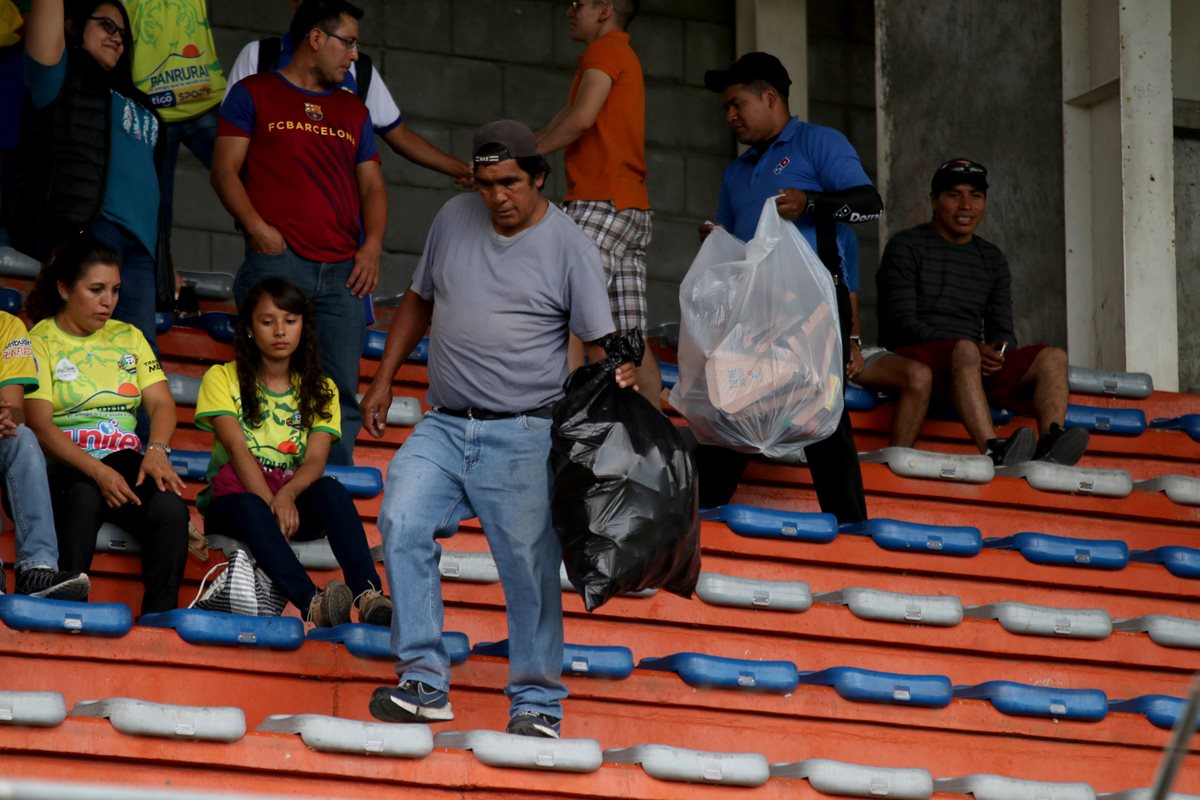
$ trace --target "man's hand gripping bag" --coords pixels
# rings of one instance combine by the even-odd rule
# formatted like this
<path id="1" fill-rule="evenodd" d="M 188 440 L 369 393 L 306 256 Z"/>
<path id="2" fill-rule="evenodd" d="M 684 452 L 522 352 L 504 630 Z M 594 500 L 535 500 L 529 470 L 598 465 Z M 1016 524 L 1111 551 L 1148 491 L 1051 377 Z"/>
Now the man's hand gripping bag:
<path id="1" fill-rule="evenodd" d="M 614 334 L 603 342 L 608 359 L 579 368 L 567 380 L 564 398 L 554 405 L 550 463 L 554 479 L 552 506 L 553 523 L 560 539 L 568 577 L 591 612 L 616 594 L 657 587 L 690 598 L 700 571 L 699 530 L 695 470 L 692 458 L 673 424 L 636 391 L 618 387 L 612 374 L 622 362 L 641 360 L 645 343 L 637 329 L 619 337 Z"/>

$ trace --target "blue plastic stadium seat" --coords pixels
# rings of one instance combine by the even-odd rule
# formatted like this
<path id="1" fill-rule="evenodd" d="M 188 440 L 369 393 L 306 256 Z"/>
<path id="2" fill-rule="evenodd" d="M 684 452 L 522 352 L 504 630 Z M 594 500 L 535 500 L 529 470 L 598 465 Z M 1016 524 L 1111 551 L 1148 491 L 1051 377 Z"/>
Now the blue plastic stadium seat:
<path id="1" fill-rule="evenodd" d="M 6 594 L 0 597 L 0 618 L 9 628 L 20 630 L 79 633 L 116 637 L 125 635 L 132 626 L 132 615 L 129 607 L 122 603 L 94 603 L 34 598 L 23 595 Z"/>
<path id="2" fill-rule="evenodd" d="M 1144 550 L 1134 551 L 1130 559 L 1134 561 L 1148 563 L 1159 563 L 1164 565 L 1172 575 L 1183 578 L 1200 578 L 1200 549 L 1178 546 L 1163 546 L 1150 550 Z"/>
<path id="3" fill-rule="evenodd" d="M 619 679 L 627 677 L 634 668 L 632 653 L 629 648 L 621 646 L 595 646 L 564 643 L 563 674 Z M 471 652 L 475 654 L 509 658 L 509 641 L 505 640 L 475 644 Z"/>
<path id="4" fill-rule="evenodd" d="M 174 324 L 174 318 L 172 313 L 168 312 L 156 312 L 155 321 L 156 321 L 155 328 L 158 335 L 164 334 L 171 329 Z"/>
<path id="5" fill-rule="evenodd" d="M 383 478 L 379 469 L 372 467 L 352 467 L 328 464 L 324 474 L 334 478 L 344 485 L 351 495 L 357 497 L 374 497 L 382 491 Z M 204 451 L 194 451 L 174 450 L 169 457 L 170 464 L 181 477 L 193 480 L 205 480 L 211 453 Z"/>
<path id="6" fill-rule="evenodd" d="M 958 698 L 986 700 L 1004 714 L 1090 721 L 1100 721 L 1108 714 L 1108 699 L 1104 692 L 1099 690 L 1064 689 L 1052 687 L 1026 685 L 1008 681 L 991 681 L 972 686 L 955 687 L 954 694 Z"/>
<path id="7" fill-rule="evenodd" d="M 164 612 L 145 614 L 138 619 L 138 625 L 174 629 L 183 640 L 192 644 L 208 644 L 262 647 L 283 650 L 294 650 L 299 648 L 304 640 L 304 624 L 296 617 L 257 617 L 184 608 Z"/>
<path id="8" fill-rule="evenodd" d="M 1067 410 L 1065 421 L 1065 428 L 1081 427 L 1090 431 L 1135 436 L 1142 434 L 1148 428 L 1145 413 L 1139 408 L 1104 408 L 1070 404 Z"/>
<path id="9" fill-rule="evenodd" d="M 1145 716 L 1154 726 L 1165 729 L 1174 729 L 1188 702 L 1184 699 L 1163 695 L 1147 695 L 1127 700 L 1115 700 L 1109 703 L 1110 710 L 1139 714 Z M 1199 720 L 1196 728 L 1200 728 Z"/>
<path id="10" fill-rule="evenodd" d="M 797 512 L 760 508 L 748 505 L 730 504 L 705 515 L 705 519 L 721 519 L 736 533 L 745 536 L 792 539 L 813 542 L 828 542 L 836 538 L 838 531 L 836 519 L 832 514 L 805 512 Z"/>
<path id="11" fill-rule="evenodd" d="M 1100 540 L 1080 539 L 1029 532 L 1022 532 L 1011 536 L 985 539 L 984 546 L 992 549 L 1017 550 L 1032 563 L 1048 565 L 1078 566 L 1112 570 L 1124 569 L 1129 560 L 1129 548 L 1125 542 L 1118 540 Z"/>
<path id="12" fill-rule="evenodd" d="M 343 644 L 352 654 L 364 658 L 372 658 L 395 659 L 390 646 L 390 629 L 386 627 L 356 623 L 347 623 L 338 626 L 314 629 L 309 631 L 306 638 L 310 640 L 325 641 Z M 442 641 L 449 654 L 451 663 L 456 665 L 465 661 L 469 655 L 470 647 L 468 638 L 464 633 L 446 631 L 442 635 Z"/>
<path id="13" fill-rule="evenodd" d="M 1187 432 L 1193 440 L 1200 441 L 1200 414 L 1189 414 L 1171 418 L 1156 418 L 1150 424 L 1150 428 L 1165 430 L 1179 430 Z"/>
<path id="14" fill-rule="evenodd" d="M 673 388 L 679 380 L 679 369 L 677 364 L 660 363 L 659 366 L 661 381 L 664 388 Z"/>
<path id="15" fill-rule="evenodd" d="M 228 312 L 209 311 L 193 316 L 182 317 L 177 320 L 177 324 L 183 327 L 199 328 L 207 332 L 212 339 L 225 344 L 232 343 L 237 320 L 236 315 Z"/>
<path id="16" fill-rule="evenodd" d="M 941 675 L 914 675 L 887 673 L 849 667 L 836 667 L 814 672 L 801 672 L 798 679 L 800 684 L 831 686 L 844 698 L 855 701 L 933 707 L 939 708 L 947 706 L 953 698 L 953 687 L 949 678 Z"/>
<path id="17" fill-rule="evenodd" d="M 368 329 L 363 351 L 363 356 L 372 359 L 378 359 L 382 357 L 386 343 L 387 335 L 385 331 L 374 329 Z M 421 339 L 407 359 L 410 363 L 426 364 L 428 360 L 429 342 L 427 337 Z"/>
<path id="18" fill-rule="evenodd" d="M 888 550 L 906 552 L 923 552 L 964 557 L 978 555 L 982 545 L 982 537 L 979 529 L 969 526 L 943 526 L 908 522 L 882 518 L 875 518 L 862 523 L 847 524 L 841 528 L 841 533 L 870 536 L 878 546 Z"/>
<path id="19" fill-rule="evenodd" d="M 22 307 L 22 297 L 18 290 L 7 287 L 0 287 L 0 311 L 4 311 L 15 316 L 18 315 Z"/>
<path id="20" fill-rule="evenodd" d="M 875 394 L 859 386 L 847 382 L 844 393 L 844 399 L 845 407 L 850 410 L 867 412 L 873 410 L 877 405 L 877 400 Z"/>
<path id="21" fill-rule="evenodd" d="M 744 689 L 785 693 L 791 692 L 799 682 L 796 665 L 789 661 L 756 661 L 718 657 L 690 652 L 683 652 L 659 658 L 643 658 L 637 666 L 642 669 L 676 672 L 689 685 L 706 688 Z"/>

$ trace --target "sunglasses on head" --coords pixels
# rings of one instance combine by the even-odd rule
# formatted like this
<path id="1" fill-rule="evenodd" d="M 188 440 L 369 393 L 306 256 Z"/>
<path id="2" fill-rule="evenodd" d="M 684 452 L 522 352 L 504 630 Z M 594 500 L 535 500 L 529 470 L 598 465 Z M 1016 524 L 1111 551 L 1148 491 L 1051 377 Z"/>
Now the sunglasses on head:
<path id="1" fill-rule="evenodd" d="M 955 174 L 980 175 L 987 176 L 987 169 L 983 165 L 973 162 L 965 160 L 953 160 L 943 163 L 937 170 L 938 173 L 947 172 Z"/>
<path id="2" fill-rule="evenodd" d="M 102 16 L 91 16 L 87 18 L 92 21 L 97 21 L 107 36 L 117 35 L 121 38 L 122 42 L 128 41 L 128 33 L 127 29 L 121 27 L 110 18 Z"/>

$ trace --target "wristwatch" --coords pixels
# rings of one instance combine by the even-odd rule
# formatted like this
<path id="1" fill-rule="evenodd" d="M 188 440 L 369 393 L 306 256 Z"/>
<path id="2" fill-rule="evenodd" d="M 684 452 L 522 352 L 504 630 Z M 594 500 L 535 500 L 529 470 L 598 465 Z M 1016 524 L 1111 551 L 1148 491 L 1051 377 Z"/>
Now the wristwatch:
<path id="1" fill-rule="evenodd" d="M 863 348 L 862 336 L 853 335 L 849 337 L 851 342 L 861 351 Z"/>
<path id="2" fill-rule="evenodd" d="M 151 441 L 146 444 L 146 450 L 148 451 L 153 448 L 158 448 L 163 451 L 165 455 L 169 457 L 172 453 L 172 448 L 164 443 L 156 441 Z"/>

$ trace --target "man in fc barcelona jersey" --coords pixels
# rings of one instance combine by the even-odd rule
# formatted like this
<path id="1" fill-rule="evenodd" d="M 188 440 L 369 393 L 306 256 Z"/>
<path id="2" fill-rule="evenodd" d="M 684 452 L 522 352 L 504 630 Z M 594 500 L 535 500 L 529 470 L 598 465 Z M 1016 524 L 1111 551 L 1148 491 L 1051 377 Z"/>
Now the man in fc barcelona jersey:
<path id="1" fill-rule="evenodd" d="M 323 368 L 339 389 L 343 435 L 330 452 L 329 463 L 352 464 L 354 440 L 362 423 L 356 400 L 359 360 L 367 333 L 363 297 L 376 288 L 387 212 L 386 193 L 369 113 L 360 99 L 338 87 L 357 55 L 360 9 L 343 0 L 305 0 L 294 15 L 290 33 L 295 46 L 292 61 L 280 70 L 248 76 L 229 90 L 221 115 L 212 172 L 213 186 L 246 237 L 246 255 L 235 279 L 234 294 L 239 306 L 249 289 L 268 276 L 282 276 L 297 286 L 314 302 Z"/>

